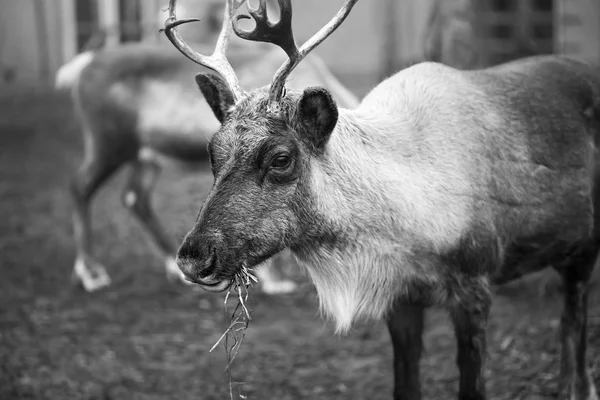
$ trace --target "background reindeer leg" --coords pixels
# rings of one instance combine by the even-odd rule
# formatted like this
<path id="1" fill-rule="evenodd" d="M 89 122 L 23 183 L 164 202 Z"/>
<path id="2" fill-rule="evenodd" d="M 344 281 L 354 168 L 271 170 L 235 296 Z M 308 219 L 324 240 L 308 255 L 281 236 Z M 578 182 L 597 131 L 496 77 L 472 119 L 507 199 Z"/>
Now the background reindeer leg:
<path id="1" fill-rule="evenodd" d="M 77 254 L 72 279 L 80 281 L 86 291 L 90 292 L 109 285 L 111 281 L 105 269 L 92 255 L 92 235 L 89 211 L 92 199 L 97 190 L 127 161 L 129 152 L 111 148 L 110 157 L 103 157 L 90 133 L 86 133 L 85 140 L 85 156 L 84 161 L 72 180 L 70 190 L 74 208 L 73 219 L 74 236 Z"/>
<path id="2" fill-rule="evenodd" d="M 255 273 L 259 281 L 262 291 L 267 294 L 285 294 L 294 292 L 297 288 L 297 284 L 291 280 L 283 278 L 283 271 L 287 263 L 291 262 L 291 258 L 288 252 L 286 251 L 275 256 L 270 260 L 255 269 Z"/>
<path id="3" fill-rule="evenodd" d="M 161 171 L 161 167 L 153 157 L 142 150 L 140 156 L 132 165 L 132 171 L 123 193 L 122 199 L 123 203 L 135 216 L 144 228 L 149 234 L 165 258 L 165 266 L 167 277 L 171 282 L 175 282 L 179 281 L 188 284 L 192 284 L 183 278 L 183 275 L 175 262 L 175 256 L 177 248 L 174 238 L 170 237 L 164 227 L 159 220 L 152 206 L 151 194 L 156 185 Z"/>
<path id="4" fill-rule="evenodd" d="M 561 319 L 561 364 L 559 382 L 559 398 L 572 400 L 597 400 L 598 396 L 593 381 L 590 376 L 586 354 L 587 345 L 588 301 L 589 287 L 588 282 L 595 266 L 598 262 L 596 245 L 590 244 L 578 256 L 571 259 L 568 264 L 556 268 L 563 280 L 564 294 L 564 306 Z"/>
<path id="5" fill-rule="evenodd" d="M 491 305 L 491 295 L 487 278 L 479 277 L 461 277 L 459 282 L 455 282 L 455 298 L 450 307 L 450 313 L 454 326 L 457 343 L 457 363 L 460 372 L 459 391 L 458 400 L 486 400 L 485 378 L 484 374 L 486 359 L 486 328 Z"/>
<path id="6" fill-rule="evenodd" d="M 397 302 L 394 307 L 392 312 L 388 318 L 387 323 L 388 328 L 392 341 L 394 352 L 394 400 L 421 400 L 420 372 L 420 361 L 422 350 L 422 337 L 424 322 L 424 308 L 420 306 L 402 304 Z"/>

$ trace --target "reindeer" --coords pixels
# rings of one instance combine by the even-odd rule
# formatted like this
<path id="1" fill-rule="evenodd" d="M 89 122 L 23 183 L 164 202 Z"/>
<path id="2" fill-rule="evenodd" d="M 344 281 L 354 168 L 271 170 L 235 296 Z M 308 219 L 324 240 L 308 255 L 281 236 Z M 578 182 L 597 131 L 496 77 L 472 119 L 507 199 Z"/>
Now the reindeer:
<path id="1" fill-rule="evenodd" d="M 97 290 L 110 284 L 110 279 L 104 267 L 93 257 L 89 207 L 94 195 L 116 171 L 127 165 L 131 166 L 132 172 L 122 196 L 124 205 L 133 212 L 163 254 L 168 280 L 188 283 L 175 263 L 176 242 L 167 235 L 151 205 L 151 195 L 164 161 L 170 158 L 189 168 L 197 168 L 207 163 L 207 146 L 210 136 L 220 128 L 220 124 L 200 92 L 190 88 L 189 82 L 199 70 L 197 65 L 182 57 L 170 44 L 129 43 L 115 48 L 84 52 L 62 67 L 57 73 L 56 84 L 57 89 L 70 89 L 76 113 L 83 127 L 85 156 L 82 165 L 72 180 L 71 193 L 75 207 L 73 221 L 77 254 L 73 276 L 89 292 Z M 271 73 L 286 57 L 278 50 L 261 48 L 249 49 L 244 46 L 233 47 L 231 54 L 233 64 L 242 70 L 242 81 L 249 85 L 261 86 L 267 84 Z M 328 87 L 340 103 L 352 109 L 359 103 L 356 97 L 338 81 L 321 59 L 315 56 L 292 79 L 299 88 L 309 85 L 322 85 Z M 264 293 L 284 293 L 293 291 L 296 285 L 293 281 L 276 279 L 271 264 L 258 271 Z"/>
<path id="2" fill-rule="evenodd" d="M 422 350 L 423 315 L 426 307 L 443 306 L 449 311 L 456 332 L 459 399 L 485 399 L 486 329 L 491 303 L 490 281 L 505 281 L 551 265 L 562 275 L 565 292 L 561 323 L 560 399 L 598 400 L 586 360 L 588 282 L 600 248 L 600 222 L 594 211 L 600 200 L 598 190 L 600 162 L 596 148 L 600 131 L 600 80 L 595 71 L 583 63 L 560 56 L 536 56 L 481 70 L 461 71 L 435 62 L 424 62 L 397 72 L 374 87 L 352 111 L 338 105 L 327 88 L 284 89 L 287 77 L 309 53 L 339 27 L 358 0 L 346 0 L 338 14 L 298 49 L 291 28 L 292 8 L 290 0 L 278 0 L 281 16 L 277 24 L 267 20 L 265 0 L 255 9 L 248 5 L 250 16 L 242 14 L 226 19 L 222 45 L 230 28 L 242 39 L 269 42 L 281 47 L 289 55 L 268 86 L 244 92 L 220 45 L 209 58 L 192 49 L 177 33 L 176 0 L 171 0 L 165 29 L 168 39 L 186 56 L 220 74 L 196 74 L 196 82 L 222 126 L 208 142 L 214 183 L 195 223 L 179 247 L 176 262 L 187 278 L 213 293 L 227 290 L 241 269 L 254 267 L 288 248 L 308 272 L 316 288 L 324 314 L 333 319 L 337 333 L 346 333 L 357 319 L 386 319 L 394 349 L 395 399 L 421 399 L 419 362 Z M 251 18 L 257 23 L 253 31 L 242 30 L 238 21 Z M 228 0 L 227 7 L 235 10 L 244 0 Z"/>

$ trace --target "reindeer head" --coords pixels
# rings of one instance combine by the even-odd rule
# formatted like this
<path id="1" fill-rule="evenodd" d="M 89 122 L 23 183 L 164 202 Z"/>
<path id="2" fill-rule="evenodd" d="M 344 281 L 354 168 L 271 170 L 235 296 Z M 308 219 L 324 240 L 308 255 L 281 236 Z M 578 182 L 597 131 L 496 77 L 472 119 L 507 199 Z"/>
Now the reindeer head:
<path id="1" fill-rule="evenodd" d="M 166 23 L 165 31 L 172 43 L 187 57 L 222 75 L 202 74 L 196 75 L 196 82 L 222 126 L 210 141 L 209 148 L 214 184 L 201 209 L 194 228 L 187 234 L 178 252 L 178 264 L 188 279 L 211 291 L 222 291 L 229 287 L 234 277 L 242 268 L 256 266 L 286 248 L 300 246 L 304 239 L 314 233 L 313 207 L 309 196 L 311 159 L 322 156 L 329 138 L 338 120 L 338 109 L 332 96 L 325 88 L 315 87 L 299 91 L 285 91 L 286 78 L 304 57 L 334 31 L 344 20 L 357 0 L 347 0 L 335 17 L 300 48 L 296 46 L 291 27 L 292 10 L 290 0 L 278 0 L 281 13 L 280 21 L 274 24 L 267 19 L 266 0 L 261 0 L 258 9 L 247 8 L 257 24 L 253 31 L 243 31 L 238 25 L 239 19 L 250 19 L 245 15 L 234 15 L 244 0 L 227 0 L 223 26 L 214 54 L 208 57 L 194 52 L 182 41 L 175 28 L 180 24 L 191 20 L 177 20 L 175 13 L 175 0 L 171 0 L 169 6 L 170 16 Z M 241 89 L 231 66 L 226 60 L 225 53 L 232 28 L 240 38 L 273 43 L 281 47 L 289 58 L 276 73 L 270 86 L 247 93 Z"/>

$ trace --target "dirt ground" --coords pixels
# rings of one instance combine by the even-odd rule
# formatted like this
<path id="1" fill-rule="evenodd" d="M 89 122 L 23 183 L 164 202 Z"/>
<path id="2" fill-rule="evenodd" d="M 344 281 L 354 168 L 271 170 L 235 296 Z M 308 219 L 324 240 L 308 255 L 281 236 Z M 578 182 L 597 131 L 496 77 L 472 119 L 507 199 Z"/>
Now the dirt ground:
<path id="1" fill-rule="evenodd" d="M 81 159 L 81 137 L 71 117 L 70 105 L 65 98 L 38 92 L 20 95 L 3 94 L 0 105 L 0 399 L 203 399 L 227 399 L 229 395 L 223 347 L 207 353 L 226 327 L 222 304 L 223 296 L 171 285 L 166 281 L 161 260 L 135 219 L 122 207 L 119 198 L 125 175 L 121 172 L 98 196 L 93 212 L 96 252 L 114 279 L 111 288 L 89 295 L 69 281 L 74 259 L 67 182 Z M 392 349 L 384 324 L 358 325 L 347 337 L 334 336 L 332 327 L 318 316 L 316 294 L 303 273 L 292 266 L 289 271 L 302 286 L 294 295 L 271 297 L 254 292 L 252 298 L 253 321 L 233 368 L 233 378 L 244 383 L 234 387 L 249 399 L 392 399 Z M 488 386 L 491 399 L 521 399 L 552 398 L 558 366 L 558 324 L 561 306 L 560 297 L 539 297 L 533 285 L 519 285 L 496 295 L 489 330 Z M 207 171 L 193 172 L 169 168 L 165 170 L 153 200 L 171 234 L 181 237 L 191 226 L 212 181 Z M 439 309 L 428 312 L 422 373 L 424 396 L 429 399 L 453 399 L 457 388 L 454 335 L 445 312 Z M 590 358 L 596 381 L 600 387 L 600 297 L 595 293 L 591 307 Z"/>

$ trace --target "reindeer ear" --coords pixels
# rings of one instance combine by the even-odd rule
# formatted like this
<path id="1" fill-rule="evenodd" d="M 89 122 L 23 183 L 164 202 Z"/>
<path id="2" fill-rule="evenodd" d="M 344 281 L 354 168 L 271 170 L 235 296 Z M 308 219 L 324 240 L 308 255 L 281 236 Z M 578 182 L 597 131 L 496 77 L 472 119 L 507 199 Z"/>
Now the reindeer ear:
<path id="1" fill-rule="evenodd" d="M 305 89 L 298 103 L 298 118 L 304 129 L 304 134 L 313 146 L 315 150 L 322 151 L 324 148 L 338 120 L 338 109 L 334 100 L 329 91 L 321 87 L 314 87 Z"/>
<path id="2" fill-rule="evenodd" d="M 223 79 L 215 75 L 209 74 L 198 74 L 195 78 L 198 86 L 203 95 L 213 111 L 217 119 L 223 124 L 227 115 L 227 110 L 234 105 L 234 98 L 230 89 Z"/>

